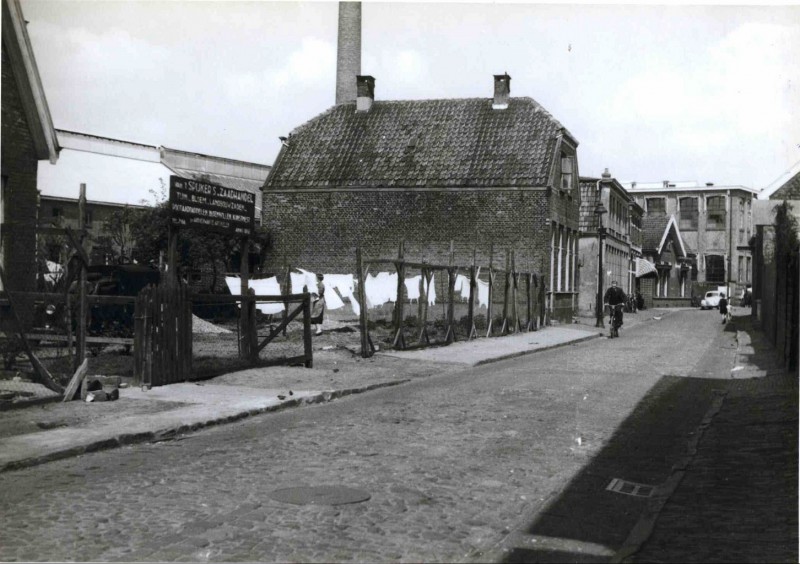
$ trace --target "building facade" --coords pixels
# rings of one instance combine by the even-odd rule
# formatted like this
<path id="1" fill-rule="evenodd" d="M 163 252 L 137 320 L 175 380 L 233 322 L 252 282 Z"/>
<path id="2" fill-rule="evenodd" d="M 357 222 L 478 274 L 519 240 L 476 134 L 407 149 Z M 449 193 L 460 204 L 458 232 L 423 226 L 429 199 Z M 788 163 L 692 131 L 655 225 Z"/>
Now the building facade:
<path id="1" fill-rule="evenodd" d="M 730 296 L 740 296 L 746 287 L 751 284 L 752 258 L 749 242 L 753 234 L 753 207 L 756 191 L 743 186 L 716 186 L 710 183 L 702 186 L 692 182 L 685 183 L 664 181 L 659 185 L 632 183 L 625 187 L 642 207 L 647 216 L 668 218 L 674 215 L 685 245 L 692 284 L 692 294 L 699 297 L 707 288 L 730 285 Z"/>
<path id="2" fill-rule="evenodd" d="M 113 264 L 116 257 L 122 258 L 123 262 L 130 262 L 133 258 L 133 246 L 126 241 L 119 241 L 123 236 L 110 230 L 109 222 L 119 218 L 122 213 L 148 208 L 145 206 L 87 200 L 85 207 L 85 226 L 87 233 L 87 245 L 91 264 Z M 79 225 L 79 199 L 42 195 L 39 199 L 39 226 L 43 228 L 55 227 L 77 229 Z M 41 229 L 39 237 L 39 254 L 48 261 L 64 265 L 74 251 L 64 236 L 54 235 L 52 231 Z M 122 224 L 115 227 L 123 230 Z"/>
<path id="3" fill-rule="evenodd" d="M 0 200 L 0 262 L 7 276 L 8 290 L 27 290 L 34 287 L 36 275 L 36 233 L 38 200 L 37 183 L 37 169 L 40 161 L 48 162 L 47 167 L 55 164 L 58 158 L 59 147 L 20 6 L 18 0 L 2 0 L 2 142 Z"/>
<path id="4" fill-rule="evenodd" d="M 405 242 L 405 255 L 444 265 L 452 256 L 456 264 L 471 264 L 474 255 L 478 263 L 503 268 L 512 249 L 518 270 L 536 271 L 540 283 L 546 287 L 547 306 L 555 319 L 571 320 L 577 306 L 578 213 L 580 202 L 576 139 L 532 98 L 510 98 L 510 76 L 496 75 L 494 98 L 403 101 L 375 101 L 373 77 L 357 77 L 357 100 L 339 104 L 294 130 L 285 143 L 264 186 L 264 223 L 273 233 L 273 247 L 267 258 L 278 271 L 284 263 L 321 272 L 355 272 L 356 247 L 369 257 L 396 257 L 399 242 Z"/>
<path id="5" fill-rule="evenodd" d="M 642 209 L 615 178 L 606 170 L 600 178 L 580 177 L 581 200 L 580 215 L 580 241 L 579 246 L 580 262 L 579 306 L 582 313 L 595 312 L 598 291 L 599 259 L 600 238 L 597 230 L 601 220 L 604 230 L 602 240 L 603 278 L 603 288 L 607 289 L 614 280 L 629 295 L 636 291 L 636 260 L 642 257 Z M 602 204 L 605 211 L 601 219 L 596 212 L 598 202 Z"/>

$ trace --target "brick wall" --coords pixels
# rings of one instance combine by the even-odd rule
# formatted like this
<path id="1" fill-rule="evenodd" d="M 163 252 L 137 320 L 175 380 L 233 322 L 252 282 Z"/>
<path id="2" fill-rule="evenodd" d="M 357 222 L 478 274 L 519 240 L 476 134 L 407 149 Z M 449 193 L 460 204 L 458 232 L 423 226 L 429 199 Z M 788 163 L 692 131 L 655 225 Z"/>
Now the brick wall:
<path id="1" fill-rule="evenodd" d="M 517 270 L 536 270 L 549 280 L 550 233 L 548 199 L 546 191 L 465 190 L 461 191 L 392 191 L 386 190 L 354 191 L 332 190 L 300 192 L 264 192 L 264 222 L 273 232 L 273 248 L 268 254 L 265 269 L 278 269 L 285 263 L 315 271 L 334 273 L 355 272 L 357 246 L 361 245 L 365 257 L 396 258 L 400 241 L 405 239 L 405 257 L 410 260 L 423 260 L 435 264 L 447 264 L 452 239 L 456 264 L 470 265 L 475 248 L 478 264 L 488 265 L 490 246 L 494 242 L 494 266 L 504 267 L 508 250 L 515 249 Z"/>
<path id="2" fill-rule="evenodd" d="M 3 45 L 2 54 L 2 112 L 1 116 L 2 138 L 1 161 L 4 180 L 3 196 L 4 200 L 4 216 L 2 226 L 2 238 L 4 265 L 10 289 L 25 290 L 35 288 L 36 266 L 35 261 L 38 194 L 36 185 L 37 165 L 36 151 L 7 53 Z M 20 313 L 25 320 L 30 319 L 29 307 L 20 307 Z"/>

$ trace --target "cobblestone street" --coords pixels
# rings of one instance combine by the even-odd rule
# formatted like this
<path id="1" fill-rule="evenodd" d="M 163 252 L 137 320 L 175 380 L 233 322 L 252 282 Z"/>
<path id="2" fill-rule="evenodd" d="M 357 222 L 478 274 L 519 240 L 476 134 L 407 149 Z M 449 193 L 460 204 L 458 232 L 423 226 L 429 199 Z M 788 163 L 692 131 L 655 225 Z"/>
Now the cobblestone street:
<path id="1" fill-rule="evenodd" d="M 622 332 L 621 339 L 602 339 L 442 375 L 325 404 L 258 416 L 173 440 L 106 451 L 0 474 L 0 560 L 151 561 L 554 561 L 608 561 L 625 542 L 646 506 L 647 499 L 606 490 L 613 478 L 654 486 L 665 482 L 686 451 L 687 442 L 730 377 L 736 353 L 736 333 L 725 329 L 712 312 L 674 311 Z M 350 505 L 295 505 L 273 500 L 268 494 L 283 488 L 328 485 L 366 490 L 371 499 Z"/>

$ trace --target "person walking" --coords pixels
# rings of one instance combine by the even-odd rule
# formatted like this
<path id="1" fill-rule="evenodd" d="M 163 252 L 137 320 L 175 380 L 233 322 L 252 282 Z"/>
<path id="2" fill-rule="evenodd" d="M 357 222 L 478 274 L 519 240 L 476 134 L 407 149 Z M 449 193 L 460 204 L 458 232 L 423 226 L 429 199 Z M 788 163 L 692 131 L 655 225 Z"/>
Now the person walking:
<path id="1" fill-rule="evenodd" d="M 725 324 L 729 317 L 729 308 L 728 301 L 725 294 L 721 294 L 721 297 L 719 303 L 719 309 L 722 319 L 721 323 Z"/>
<path id="2" fill-rule="evenodd" d="M 325 287 L 323 283 L 324 278 L 324 274 L 317 274 L 317 282 L 316 289 L 311 292 L 312 304 L 311 318 L 310 321 L 314 326 L 316 335 L 322 335 L 322 330 L 323 317 L 325 306 L 325 299 L 324 295 L 325 291 Z"/>

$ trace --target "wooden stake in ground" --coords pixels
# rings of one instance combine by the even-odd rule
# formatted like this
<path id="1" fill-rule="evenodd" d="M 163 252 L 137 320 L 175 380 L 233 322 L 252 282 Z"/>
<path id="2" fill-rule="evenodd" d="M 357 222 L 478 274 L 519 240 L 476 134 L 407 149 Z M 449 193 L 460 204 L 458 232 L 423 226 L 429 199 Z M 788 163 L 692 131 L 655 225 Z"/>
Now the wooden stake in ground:
<path id="1" fill-rule="evenodd" d="M 88 370 L 88 358 L 83 360 L 83 361 L 73 376 L 68 385 L 64 394 L 63 402 L 72 401 L 76 396 L 81 383 Z"/>

